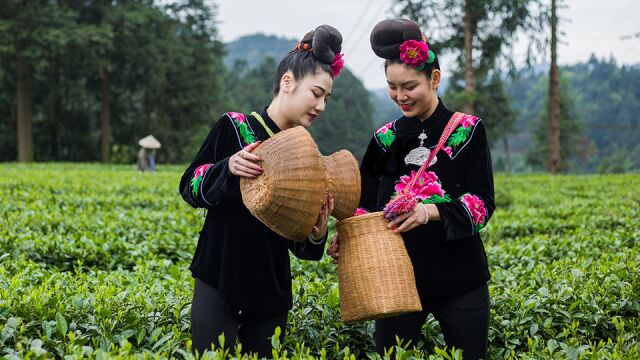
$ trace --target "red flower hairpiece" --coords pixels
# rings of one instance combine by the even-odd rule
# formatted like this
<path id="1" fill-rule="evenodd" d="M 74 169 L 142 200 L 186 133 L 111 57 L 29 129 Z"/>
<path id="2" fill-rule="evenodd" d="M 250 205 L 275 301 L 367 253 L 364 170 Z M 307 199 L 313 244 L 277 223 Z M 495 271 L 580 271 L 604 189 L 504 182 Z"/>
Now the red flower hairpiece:
<path id="1" fill-rule="evenodd" d="M 330 66 L 332 70 L 332 77 L 335 78 L 339 75 L 344 65 L 343 54 L 339 53 L 337 54 L 336 54 L 334 59 Z"/>
<path id="2" fill-rule="evenodd" d="M 427 61 L 429 57 L 428 49 L 428 45 L 424 42 L 413 40 L 407 40 L 400 45 L 400 58 L 403 62 L 412 66 L 417 67 L 421 65 Z"/>

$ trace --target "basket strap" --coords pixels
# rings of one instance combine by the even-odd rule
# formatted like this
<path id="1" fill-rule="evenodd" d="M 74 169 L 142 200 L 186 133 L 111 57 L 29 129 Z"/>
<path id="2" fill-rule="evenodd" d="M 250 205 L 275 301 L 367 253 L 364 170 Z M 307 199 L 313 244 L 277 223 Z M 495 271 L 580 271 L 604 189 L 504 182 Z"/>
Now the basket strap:
<path id="1" fill-rule="evenodd" d="M 457 126 L 464 115 L 464 113 L 459 112 L 455 112 L 448 122 L 442 134 L 436 147 L 430 154 L 427 160 L 420 168 L 414 177 L 409 184 L 405 189 L 411 189 L 415 183 L 421 176 L 424 171 L 430 166 L 433 159 L 438 152 L 443 148 L 446 141 Z"/>
<path id="2" fill-rule="evenodd" d="M 259 113 L 255 112 L 251 112 L 251 115 L 254 116 L 263 127 L 266 131 L 268 133 L 269 137 L 272 137 L 274 134 L 271 129 L 267 126 L 264 120 Z"/>

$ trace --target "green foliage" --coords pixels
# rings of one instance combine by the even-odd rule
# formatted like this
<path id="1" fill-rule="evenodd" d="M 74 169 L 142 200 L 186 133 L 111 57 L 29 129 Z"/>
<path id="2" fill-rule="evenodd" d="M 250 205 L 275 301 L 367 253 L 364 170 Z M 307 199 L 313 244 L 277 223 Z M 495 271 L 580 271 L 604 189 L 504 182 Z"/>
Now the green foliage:
<path id="1" fill-rule="evenodd" d="M 577 112 L 572 93 L 568 86 L 568 79 L 561 74 L 559 83 L 560 105 L 560 153 L 561 159 L 560 168 L 565 171 L 569 170 L 574 167 L 573 162 L 580 158 L 581 152 L 580 144 L 582 139 L 583 123 Z M 526 156 L 527 163 L 537 170 L 543 170 L 547 163 L 548 153 L 548 134 L 549 122 L 548 111 L 543 111 L 540 117 L 540 120 L 532 125 L 533 143 Z M 548 94 L 544 101 L 544 108 L 548 110 Z M 544 87 L 547 85 L 540 83 L 539 87 Z"/>
<path id="2" fill-rule="evenodd" d="M 224 69 L 222 62 L 223 46 L 216 38 L 215 8 L 201 1 L 184 0 L 165 5 L 157 5 L 149 1 L 106 2 L 102 1 L 67 2 L 51 1 L 43 5 L 33 2 L 12 2 L 0 11 L 0 72 L 11 75 L 0 77 L 0 105 L 0 117 L 9 120 L 0 122 L 0 161 L 15 160 L 15 97 L 17 80 L 15 76 L 16 50 L 28 59 L 33 75 L 31 90 L 35 159 L 39 161 L 94 161 L 99 159 L 101 85 L 105 83 L 110 94 L 111 146 L 122 150 L 135 145 L 138 139 L 152 132 L 165 145 L 158 155 L 159 161 L 180 162 L 189 160 L 201 145 L 202 137 L 227 104 L 222 81 Z M 126 160 L 126 154 L 119 153 L 114 160 L 119 163 Z M 191 141 L 196 133 L 200 135 L 197 143 Z"/>
<path id="3" fill-rule="evenodd" d="M 204 216 L 184 203 L 175 190 L 183 167 L 162 167 L 154 174 L 136 172 L 132 166 L 108 166 L 61 164 L 16 165 L 0 164 L 0 347 L 6 358 L 195 358 L 191 353 L 189 310 L 194 283 L 187 269 Z M 630 174 L 599 176 L 498 176 L 496 180 L 497 211 L 482 233 L 492 274 L 489 359 L 630 359 L 639 357 L 640 311 L 640 229 L 636 221 L 640 215 L 639 176 Z M 292 261 L 294 303 L 284 341 L 274 341 L 274 359 L 330 359 L 373 358 L 373 322 L 346 325 L 339 321 L 339 296 L 335 267 L 327 256 L 321 262 Z M 414 349 L 397 347 L 392 350 L 402 359 L 462 359 L 461 350 L 446 349 L 437 321 L 430 316 L 423 328 L 426 338 Z M 226 344 L 231 348 L 207 353 L 205 359 L 243 359 L 242 347 Z"/>
<path id="4" fill-rule="evenodd" d="M 574 65 L 561 67 L 561 85 L 565 89 L 559 93 L 564 97 L 565 104 L 573 103 L 572 118 L 580 120 L 581 125 L 565 124 L 561 136 L 573 137 L 573 140 L 560 140 L 565 150 L 564 159 L 569 160 L 569 165 L 573 170 L 583 172 L 619 172 L 638 171 L 640 167 L 640 148 L 636 139 L 640 136 L 640 129 L 637 120 L 640 109 L 640 97 L 637 84 L 640 84 L 640 68 L 636 66 L 619 66 L 612 60 L 599 60 L 593 56 L 588 62 Z M 536 134 L 530 130 L 537 128 L 542 116 L 547 112 L 546 104 L 548 77 L 547 72 L 523 72 L 518 78 L 508 85 L 507 90 L 513 107 L 520 109 L 513 136 L 514 152 L 518 154 L 529 152 L 534 153 L 540 143 L 532 141 Z M 581 136 L 575 137 L 576 128 L 582 128 Z"/>

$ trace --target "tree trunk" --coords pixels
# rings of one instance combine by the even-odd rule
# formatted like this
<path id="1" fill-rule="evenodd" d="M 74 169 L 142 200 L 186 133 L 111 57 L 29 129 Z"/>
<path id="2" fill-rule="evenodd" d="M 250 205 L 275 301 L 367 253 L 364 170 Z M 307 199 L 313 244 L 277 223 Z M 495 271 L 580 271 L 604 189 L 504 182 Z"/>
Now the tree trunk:
<path id="1" fill-rule="evenodd" d="M 101 102 L 100 118 L 101 132 L 101 161 L 105 163 L 110 161 L 110 140 L 111 136 L 110 123 L 110 91 L 109 76 L 107 70 L 101 68 L 100 72 Z"/>
<path id="2" fill-rule="evenodd" d="M 51 126 L 51 134 L 50 154 L 55 161 L 60 161 L 59 140 L 59 121 L 60 99 L 60 73 L 58 63 L 55 59 L 49 59 L 53 67 L 50 77 L 50 81 L 53 86 L 50 94 L 49 113 L 49 119 Z"/>
<path id="3" fill-rule="evenodd" d="M 32 71 L 29 63 L 24 57 L 18 54 L 16 58 L 17 86 L 17 148 L 18 162 L 33 162 L 33 144 L 32 121 L 32 106 L 31 91 Z"/>
<path id="4" fill-rule="evenodd" d="M 473 64 L 473 44 L 474 24 L 472 16 L 472 0 L 465 0 L 464 31 L 464 57 L 465 67 L 464 73 L 465 83 L 465 90 L 467 97 L 467 99 L 463 107 L 463 112 L 470 114 L 474 114 L 474 100 L 475 84 Z"/>
<path id="5" fill-rule="evenodd" d="M 505 135 L 503 138 L 504 149 L 506 156 L 506 171 L 509 173 L 513 172 L 512 171 L 512 165 L 510 148 L 507 135 L 506 137 Z"/>
<path id="6" fill-rule="evenodd" d="M 558 20 L 556 12 L 556 0 L 551 0 L 551 63 L 549 77 L 549 99 L 548 103 L 549 107 L 548 112 L 549 121 L 548 136 L 548 155 L 548 171 L 555 175 L 560 169 L 560 115 L 560 102 L 558 88 L 559 81 L 558 77 L 557 54 L 557 26 Z"/>

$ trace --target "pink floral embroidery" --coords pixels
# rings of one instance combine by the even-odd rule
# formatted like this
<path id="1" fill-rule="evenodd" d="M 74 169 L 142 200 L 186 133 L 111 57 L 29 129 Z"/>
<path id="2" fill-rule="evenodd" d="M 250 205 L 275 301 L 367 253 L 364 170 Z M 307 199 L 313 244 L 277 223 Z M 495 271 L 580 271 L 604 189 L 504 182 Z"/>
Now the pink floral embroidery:
<path id="1" fill-rule="evenodd" d="M 399 49 L 400 49 L 400 57 L 403 62 L 412 66 L 417 67 L 421 65 L 426 62 L 429 58 L 429 51 L 428 46 L 425 42 L 413 40 L 408 40 L 403 42 Z"/>
<path id="2" fill-rule="evenodd" d="M 245 123 L 246 121 L 245 115 L 241 113 L 235 112 L 228 112 L 229 115 L 235 120 L 240 123 Z"/>
<path id="3" fill-rule="evenodd" d="M 483 224 L 487 215 L 487 211 L 483 200 L 478 197 L 479 196 L 468 194 L 464 194 L 461 199 L 462 203 L 466 206 L 470 213 L 472 218 L 473 223 L 476 225 Z"/>
<path id="4" fill-rule="evenodd" d="M 441 197 L 445 197 L 445 193 L 441 185 L 437 176 L 434 172 L 423 172 L 420 178 L 415 183 L 413 187 L 409 192 L 420 201 L 427 199 L 433 195 L 437 195 Z M 416 171 L 412 171 L 409 175 L 402 176 L 399 181 L 395 186 L 395 190 L 399 193 L 407 186 L 416 173 Z"/>
<path id="5" fill-rule="evenodd" d="M 345 54 L 337 53 L 339 54 L 336 54 L 334 59 L 330 66 L 332 70 L 332 76 L 333 78 L 337 77 L 340 73 L 344 65 L 343 55 Z"/>
<path id="6" fill-rule="evenodd" d="M 213 166 L 213 164 L 205 164 L 196 168 L 194 172 L 193 178 L 191 180 L 191 185 L 192 191 L 194 196 L 197 196 L 199 187 L 203 179 L 205 174 L 209 167 Z"/>
<path id="7" fill-rule="evenodd" d="M 453 152 L 451 147 L 448 146 L 443 148 L 443 152 L 444 150 L 450 158 L 452 158 L 452 154 Z"/>
<path id="8" fill-rule="evenodd" d="M 471 126 L 474 126 L 478 119 L 478 117 L 471 115 L 465 114 L 460 123 L 462 127 L 466 129 L 467 128 Z"/>
<path id="9" fill-rule="evenodd" d="M 363 208 L 359 208 L 361 207 L 357 208 L 354 214 L 354 216 L 359 216 L 368 214 L 369 212 Z"/>
<path id="10" fill-rule="evenodd" d="M 380 133 L 384 134 L 391 129 L 392 125 L 392 122 L 391 122 L 384 125 L 377 130 L 376 133 Z"/>
<path id="11" fill-rule="evenodd" d="M 375 136 L 382 145 L 387 148 L 391 146 L 394 141 L 396 137 L 395 133 L 392 128 L 394 122 L 389 122 L 381 127 L 376 131 Z"/>

